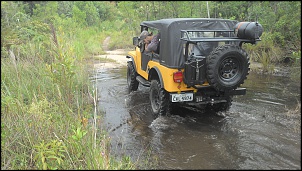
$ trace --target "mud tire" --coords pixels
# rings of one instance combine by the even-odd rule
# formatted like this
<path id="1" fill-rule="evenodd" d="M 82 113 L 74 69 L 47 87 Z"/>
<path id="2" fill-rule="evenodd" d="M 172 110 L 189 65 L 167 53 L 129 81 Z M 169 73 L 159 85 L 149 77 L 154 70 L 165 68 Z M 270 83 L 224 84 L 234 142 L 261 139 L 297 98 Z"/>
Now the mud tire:
<path id="1" fill-rule="evenodd" d="M 161 115 L 164 116 L 166 116 L 169 111 L 171 105 L 170 104 L 168 93 L 162 88 L 161 87 L 160 82 L 157 80 L 151 80 L 150 90 L 149 95 L 152 111 L 154 115 L 155 119 L 156 118 Z"/>
<path id="2" fill-rule="evenodd" d="M 217 91 L 223 92 L 235 89 L 245 82 L 244 81 L 249 73 L 250 68 L 250 64 L 248 55 L 243 49 L 236 45 L 232 44 L 228 44 L 226 45 L 219 46 L 206 58 L 207 70 L 207 77 L 209 84 L 213 86 Z"/>
<path id="3" fill-rule="evenodd" d="M 127 77 L 128 93 L 129 93 L 133 91 L 136 91 L 138 89 L 139 83 L 136 79 L 137 73 L 135 70 L 133 63 L 134 62 L 128 62 L 127 67 Z"/>

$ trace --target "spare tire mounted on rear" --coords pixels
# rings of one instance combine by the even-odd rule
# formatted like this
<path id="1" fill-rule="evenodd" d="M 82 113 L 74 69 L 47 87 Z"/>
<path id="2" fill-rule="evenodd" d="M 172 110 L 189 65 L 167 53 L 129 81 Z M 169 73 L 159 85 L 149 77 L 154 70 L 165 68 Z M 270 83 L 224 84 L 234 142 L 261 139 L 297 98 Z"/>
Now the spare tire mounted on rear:
<path id="1" fill-rule="evenodd" d="M 247 77 L 249 73 L 250 68 L 248 67 L 250 66 L 248 54 L 244 50 L 238 46 L 233 44 L 227 44 L 225 45 L 219 46 L 208 56 L 206 60 L 207 66 L 207 77 L 209 84 L 213 86 L 217 91 L 222 91 L 222 92 L 231 90 L 235 89 L 241 85 Z"/>

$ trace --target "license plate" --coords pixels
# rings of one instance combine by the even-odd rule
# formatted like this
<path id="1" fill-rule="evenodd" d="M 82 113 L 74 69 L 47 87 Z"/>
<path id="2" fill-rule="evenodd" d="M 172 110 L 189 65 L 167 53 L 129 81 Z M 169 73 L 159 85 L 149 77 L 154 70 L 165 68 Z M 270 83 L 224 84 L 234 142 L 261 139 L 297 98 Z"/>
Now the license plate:
<path id="1" fill-rule="evenodd" d="M 183 94 L 171 94 L 171 101 L 174 102 L 190 101 L 193 101 L 193 93 L 185 93 Z"/>

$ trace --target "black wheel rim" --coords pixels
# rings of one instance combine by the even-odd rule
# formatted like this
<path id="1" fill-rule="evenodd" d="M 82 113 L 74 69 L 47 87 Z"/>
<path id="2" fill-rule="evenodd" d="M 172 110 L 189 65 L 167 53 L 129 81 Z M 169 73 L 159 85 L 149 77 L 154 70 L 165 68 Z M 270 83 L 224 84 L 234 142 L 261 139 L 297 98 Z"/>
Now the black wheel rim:
<path id="1" fill-rule="evenodd" d="M 235 78 L 239 73 L 240 71 L 240 67 L 239 62 L 236 58 L 232 57 L 229 57 L 225 59 L 221 62 L 219 69 L 219 75 L 221 79 L 226 80 L 231 80 Z"/>

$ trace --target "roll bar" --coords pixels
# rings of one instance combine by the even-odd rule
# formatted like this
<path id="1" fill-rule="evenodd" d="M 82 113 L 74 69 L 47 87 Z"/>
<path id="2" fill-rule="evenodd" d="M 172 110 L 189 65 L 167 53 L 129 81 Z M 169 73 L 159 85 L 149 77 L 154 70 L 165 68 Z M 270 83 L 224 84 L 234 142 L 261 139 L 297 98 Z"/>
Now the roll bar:
<path id="1" fill-rule="evenodd" d="M 231 41 L 240 42 L 241 45 L 243 41 L 244 42 L 254 44 L 257 42 L 255 41 L 259 41 L 261 40 L 260 38 L 256 39 L 247 39 L 235 37 L 236 36 L 231 37 L 231 33 L 234 33 L 234 30 L 181 30 L 181 40 L 183 40 L 191 43 L 204 42 L 224 42 Z M 193 33 L 204 33 L 207 32 L 212 32 L 214 36 L 212 37 L 206 37 L 202 36 L 192 37 Z M 216 37 L 216 33 L 227 32 L 229 37 Z M 199 34 L 194 34 L 197 35 Z"/>

